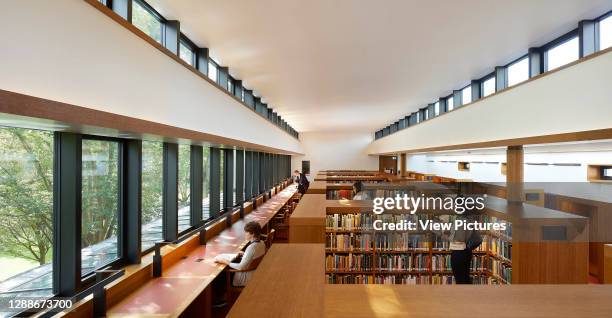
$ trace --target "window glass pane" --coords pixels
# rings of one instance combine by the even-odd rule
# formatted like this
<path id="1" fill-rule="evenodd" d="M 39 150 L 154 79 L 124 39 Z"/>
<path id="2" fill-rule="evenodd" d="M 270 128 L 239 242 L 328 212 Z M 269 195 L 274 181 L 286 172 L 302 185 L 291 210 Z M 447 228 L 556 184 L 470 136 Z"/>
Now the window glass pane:
<path id="1" fill-rule="evenodd" d="M 600 33 L 599 31 L 600 37 L 600 50 L 606 49 L 607 48 L 612 47 L 612 16 L 608 16 L 608 17 L 600 21 L 599 27 Z"/>
<path id="2" fill-rule="evenodd" d="M 434 105 L 434 110 L 435 116 L 438 116 L 440 112 L 440 106 L 439 102 L 436 102 Z"/>
<path id="3" fill-rule="evenodd" d="M 464 105 L 468 104 L 472 102 L 472 88 L 470 85 L 462 90 L 462 105 Z"/>
<path id="4" fill-rule="evenodd" d="M 424 115 L 424 120 L 428 120 L 429 118 L 429 113 L 428 109 L 424 109 L 423 111 Z"/>
<path id="5" fill-rule="evenodd" d="M 495 77 L 491 77 L 483 82 L 483 97 L 490 95 L 494 93 L 495 93 L 496 80 Z"/>
<path id="6" fill-rule="evenodd" d="M 227 89 L 229 92 L 233 92 L 233 84 L 232 80 L 228 80 L 227 85 Z"/>
<path id="7" fill-rule="evenodd" d="M 210 158 L 210 148 L 204 146 L 203 153 L 203 209 L 202 220 L 206 220 L 210 218 L 210 166 L 209 162 Z"/>
<path id="8" fill-rule="evenodd" d="M 113 141 L 91 140 L 82 140 L 82 205 L 81 240 L 82 248 L 81 253 L 82 275 L 86 274 L 109 263 L 118 258 L 118 248 L 119 198 L 118 194 L 119 186 L 119 143 Z"/>
<path id="9" fill-rule="evenodd" d="M 163 197 L 163 143 L 143 141 L 142 146 L 142 219 L 141 246 L 141 250 L 145 250 L 154 246 L 155 242 L 163 240 L 162 215 L 163 207 L 162 203 Z"/>
<path id="10" fill-rule="evenodd" d="M 178 229 L 179 233 L 189 228 L 190 226 L 190 157 L 191 149 L 190 145 L 180 144 L 179 147 L 179 163 L 178 197 Z"/>
<path id="11" fill-rule="evenodd" d="M 30 296 L 44 297 L 52 295 L 53 219 L 53 133 L 17 128 L 8 128 L 0 127 L 0 267 L 0 296 L 8 298 Z"/>
<path id="12" fill-rule="evenodd" d="M 194 53 L 190 46 L 184 44 L 181 40 L 180 44 L 179 53 L 179 57 L 184 61 L 193 66 L 194 58 Z"/>
<path id="13" fill-rule="evenodd" d="M 209 62 L 208 65 L 208 77 L 216 83 L 218 78 L 218 72 L 216 64 Z"/>
<path id="14" fill-rule="evenodd" d="M 547 71 L 554 69 L 569 63 L 578 59 L 579 57 L 579 41 L 577 36 L 573 38 L 546 51 L 547 63 Z"/>
<path id="15" fill-rule="evenodd" d="M 148 35 L 156 41 L 160 43 L 162 42 L 162 23 L 148 10 L 138 1 L 133 1 L 132 12 L 132 24 Z"/>
<path id="16" fill-rule="evenodd" d="M 447 99 L 447 111 L 452 111 L 454 108 L 454 97 L 452 96 Z"/>
<path id="17" fill-rule="evenodd" d="M 512 86 L 529 79 L 529 59 L 526 57 L 508 66 L 508 86 Z"/>
<path id="18" fill-rule="evenodd" d="M 419 123 L 420 121 L 420 111 L 416 113 L 416 122 Z"/>
<path id="19" fill-rule="evenodd" d="M 224 158 L 224 150 L 220 150 L 220 206 L 222 210 L 224 206 Z"/>

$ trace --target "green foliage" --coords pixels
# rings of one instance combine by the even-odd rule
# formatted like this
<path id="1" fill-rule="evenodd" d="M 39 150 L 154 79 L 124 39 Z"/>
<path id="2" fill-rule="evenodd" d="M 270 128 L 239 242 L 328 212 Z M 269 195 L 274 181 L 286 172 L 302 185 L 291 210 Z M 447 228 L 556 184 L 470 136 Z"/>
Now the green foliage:
<path id="1" fill-rule="evenodd" d="M 190 202 L 190 145 L 179 145 L 179 154 L 178 189 L 178 201 L 179 207 L 184 207 L 189 206 Z"/>
<path id="2" fill-rule="evenodd" d="M 119 183 L 118 170 L 119 166 L 118 157 L 119 144 L 115 142 L 92 140 L 84 140 L 82 147 L 83 166 L 82 173 L 82 247 L 89 246 L 109 238 L 117 235 L 118 227 L 118 216 L 119 206 L 118 191 Z"/>
<path id="3" fill-rule="evenodd" d="M 161 32 L 161 28 L 162 26 L 159 20 L 158 20 L 138 2 L 134 0 L 133 4 L 132 19 L 133 24 L 156 41 L 161 43 L 162 39 Z"/>
<path id="4" fill-rule="evenodd" d="M 163 143 L 159 142 L 151 142 L 143 141 L 142 191 L 142 223 L 146 224 L 154 220 L 162 217 L 163 206 L 162 208 L 163 178 Z"/>
<path id="5" fill-rule="evenodd" d="M 53 219 L 52 215 L 53 197 L 53 148 L 52 143 L 53 137 L 52 133 L 16 128 L 0 128 L 0 234 L 1 240 L 0 255 L 37 261 L 41 265 L 50 262 L 52 245 Z"/>

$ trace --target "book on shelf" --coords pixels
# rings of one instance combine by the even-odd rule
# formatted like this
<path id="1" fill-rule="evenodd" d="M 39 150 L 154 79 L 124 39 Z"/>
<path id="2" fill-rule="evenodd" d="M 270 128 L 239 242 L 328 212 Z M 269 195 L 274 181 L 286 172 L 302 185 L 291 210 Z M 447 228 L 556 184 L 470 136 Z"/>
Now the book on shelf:
<path id="1" fill-rule="evenodd" d="M 373 250 L 373 245 L 372 234 L 364 233 L 348 233 L 344 234 L 334 233 L 326 233 L 326 249 L 334 251 L 369 251 Z"/>

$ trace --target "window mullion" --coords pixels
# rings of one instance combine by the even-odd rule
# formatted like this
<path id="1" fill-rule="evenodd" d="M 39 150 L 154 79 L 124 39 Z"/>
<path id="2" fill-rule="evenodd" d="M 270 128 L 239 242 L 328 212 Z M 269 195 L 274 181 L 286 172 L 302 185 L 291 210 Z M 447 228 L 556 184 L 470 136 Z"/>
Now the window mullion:
<path id="1" fill-rule="evenodd" d="M 177 239 L 178 235 L 178 144 L 172 143 L 164 143 L 163 154 L 164 158 L 163 163 L 163 226 L 164 240 L 169 241 L 173 241 Z"/>

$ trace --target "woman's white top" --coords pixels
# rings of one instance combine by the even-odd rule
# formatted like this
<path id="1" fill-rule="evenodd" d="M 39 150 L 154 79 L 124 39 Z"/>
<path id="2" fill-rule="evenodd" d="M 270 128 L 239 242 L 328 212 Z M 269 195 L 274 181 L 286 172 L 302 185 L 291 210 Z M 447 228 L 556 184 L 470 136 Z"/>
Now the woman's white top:
<path id="1" fill-rule="evenodd" d="M 241 270 L 248 268 L 252 261 L 264 255 L 266 251 L 265 242 L 261 241 L 252 241 L 247 247 L 241 259 L 240 263 L 230 263 L 229 266 L 234 269 Z M 233 286 L 246 286 L 252 275 L 253 271 L 247 272 L 241 272 L 235 273 L 233 280 Z"/>

